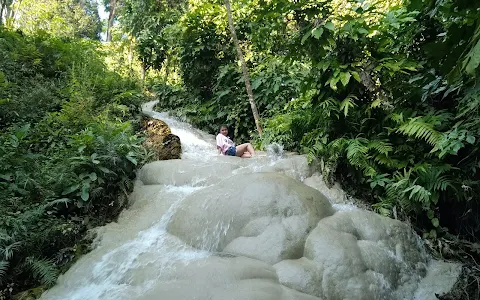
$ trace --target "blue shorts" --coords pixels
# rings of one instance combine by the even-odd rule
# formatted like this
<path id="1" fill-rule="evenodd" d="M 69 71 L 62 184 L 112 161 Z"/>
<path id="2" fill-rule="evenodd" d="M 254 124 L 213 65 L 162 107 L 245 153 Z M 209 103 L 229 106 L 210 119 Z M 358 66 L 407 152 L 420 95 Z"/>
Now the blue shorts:
<path id="1" fill-rule="evenodd" d="M 231 146 L 233 147 L 228 148 L 225 153 L 225 155 L 232 156 L 236 156 L 236 147 L 235 147 Z"/>

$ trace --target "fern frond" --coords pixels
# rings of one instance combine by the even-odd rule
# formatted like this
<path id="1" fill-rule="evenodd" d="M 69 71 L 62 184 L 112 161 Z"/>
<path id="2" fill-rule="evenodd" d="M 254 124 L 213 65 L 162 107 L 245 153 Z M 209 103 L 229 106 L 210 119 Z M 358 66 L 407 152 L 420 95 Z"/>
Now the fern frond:
<path id="1" fill-rule="evenodd" d="M 53 262 L 54 261 L 43 259 L 39 259 L 32 257 L 27 257 L 26 262 L 32 273 L 35 279 L 39 280 L 43 284 L 47 286 L 53 285 L 56 281 L 58 276 L 58 272 Z"/>
<path id="2" fill-rule="evenodd" d="M 369 177 L 373 177 L 377 175 L 377 171 L 373 162 L 368 155 L 369 148 L 367 146 L 369 140 L 362 138 L 355 138 L 357 139 L 352 139 L 348 141 L 348 145 L 346 149 L 347 151 L 347 157 L 350 163 L 358 168 L 363 171 L 364 175 Z"/>
<path id="3" fill-rule="evenodd" d="M 391 113 L 389 117 L 395 122 L 398 124 L 403 124 L 404 122 L 404 120 L 403 113 L 398 114 L 396 113 Z"/>
<path id="4" fill-rule="evenodd" d="M 409 197 L 408 198 L 409 200 L 413 200 L 417 202 L 426 203 L 428 204 L 430 200 L 431 192 L 426 189 L 423 186 L 415 184 L 403 190 L 404 195 L 405 194 L 409 193 Z"/>
<path id="5" fill-rule="evenodd" d="M 445 191 L 449 187 L 453 188 L 453 186 L 450 180 L 447 176 L 440 176 L 434 183 L 433 190 L 436 191 Z"/>
<path id="6" fill-rule="evenodd" d="M 62 199 L 57 199 L 49 202 L 43 207 L 45 208 L 49 208 L 54 206 L 58 204 L 65 204 L 66 207 L 68 207 L 68 203 L 72 202 L 71 201 L 71 199 L 67 198 L 60 198 Z"/>
<path id="7" fill-rule="evenodd" d="M 358 99 L 358 98 L 354 96 L 350 96 L 346 98 L 341 102 L 339 107 L 340 111 L 343 111 L 345 117 L 347 117 L 348 113 L 350 108 L 353 108 L 358 105 L 354 102 L 354 99 Z"/>
<path id="8" fill-rule="evenodd" d="M 411 201 L 396 187 L 392 184 L 390 184 L 386 186 L 386 197 L 384 201 L 388 203 L 390 203 L 391 206 L 395 206 L 397 204 L 404 210 L 408 212 L 413 210 L 413 206 Z"/>
<path id="9" fill-rule="evenodd" d="M 4 258 L 3 259 L 8 261 L 9 260 L 13 257 L 14 253 L 20 249 L 22 244 L 22 243 L 17 241 L 7 246 L 0 248 L 0 256 Z"/>
<path id="10" fill-rule="evenodd" d="M 373 149 L 382 154 L 387 155 L 393 150 L 393 148 L 391 144 L 385 141 L 379 140 L 372 140 L 374 141 L 370 141 L 367 145 L 367 147 L 369 150 Z"/>
<path id="11" fill-rule="evenodd" d="M 432 146 L 436 146 L 442 137 L 441 133 L 435 130 L 433 122 L 426 122 L 426 118 L 420 117 L 414 117 L 416 118 L 411 118 L 406 122 L 401 125 L 396 131 L 408 136 L 413 137 L 424 140 Z"/>
<path id="12" fill-rule="evenodd" d="M 368 151 L 368 147 L 365 144 L 365 140 L 363 139 L 352 139 L 348 141 L 347 152 L 347 158 L 350 160 L 366 155 Z"/>
<path id="13" fill-rule="evenodd" d="M 4 244 L 9 243 L 12 241 L 13 241 L 13 237 L 8 234 L 5 230 L 1 229 L 0 230 L 0 245 Z"/>
<path id="14" fill-rule="evenodd" d="M 348 143 L 348 140 L 344 138 L 339 138 L 335 140 L 334 140 L 328 144 L 328 148 L 331 150 L 343 152 Z"/>
<path id="15" fill-rule="evenodd" d="M 396 160 L 398 159 L 393 159 L 389 157 L 384 154 L 378 154 L 373 157 L 375 162 L 379 164 L 379 165 L 383 165 L 392 168 L 401 169 L 405 167 L 408 163 L 409 162 L 402 161 Z"/>
<path id="16" fill-rule="evenodd" d="M 6 276 L 7 271 L 9 267 L 9 263 L 6 261 L 0 261 L 0 284 L 2 284 L 5 276 Z"/>

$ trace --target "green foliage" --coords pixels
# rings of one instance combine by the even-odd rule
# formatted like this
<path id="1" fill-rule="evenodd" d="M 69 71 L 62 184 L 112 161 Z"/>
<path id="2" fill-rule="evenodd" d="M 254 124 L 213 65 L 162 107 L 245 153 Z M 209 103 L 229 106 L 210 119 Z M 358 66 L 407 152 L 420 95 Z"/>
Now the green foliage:
<path id="1" fill-rule="evenodd" d="M 224 30 L 226 25 L 226 14 L 223 3 L 211 3 L 211 1 L 206 1 L 187 12 L 183 17 L 179 25 L 182 29 L 178 48 L 182 77 L 187 89 L 206 100 L 207 102 L 213 95 L 213 88 L 215 85 L 217 76 L 221 73 L 220 66 L 232 63 L 235 59 L 235 53 L 228 32 Z M 225 19 L 219 18 L 219 15 L 224 15 Z"/>
<path id="2" fill-rule="evenodd" d="M 57 277 L 57 270 L 54 265 L 53 261 L 45 260 L 41 260 L 29 257 L 25 260 L 32 273 L 32 275 L 44 285 L 49 286 L 53 285 L 56 281 Z"/>
<path id="3" fill-rule="evenodd" d="M 386 12 L 383 18 L 367 21 L 376 8 L 360 9 L 352 2 L 352 13 L 334 14 L 324 18 L 324 23 L 304 23 L 305 30 L 292 56 L 300 60 L 311 59 L 313 66 L 310 77 L 311 87 L 302 91 L 314 96 L 300 96 L 300 105 L 288 105 L 284 113 L 267 121 L 266 140 L 286 142 L 287 148 L 304 150 L 312 157 L 319 157 L 323 163 L 323 171 L 330 181 L 336 179 L 357 186 L 357 195 L 373 198 L 380 213 L 388 214 L 399 207 L 404 214 L 416 219 L 419 224 L 425 219 L 430 223 L 422 226 L 439 228 L 442 220 L 447 224 L 448 216 L 459 215 L 478 206 L 478 199 L 471 201 L 478 188 L 478 162 L 476 158 L 478 136 L 478 88 L 475 84 L 478 68 L 476 49 L 478 41 L 478 4 L 468 4 L 458 1 L 444 1 L 436 6 L 411 6 L 395 8 Z M 453 198 L 461 203 L 453 212 L 447 208 Z M 328 4 L 315 12 L 321 17 L 325 10 L 336 10 Z M 464 51 L 455 50 L 462 44 L 468 45 Z M 296 118 L 306 120 L 300 124 L 291 121 Z M 301 16 L 308 13 L 299 9 L 295 12 Z M 303 139 L 295 132 L 303 132 Z M 473 228 L 476 221 L 472 214 Z M 445 68 L 448 63 L 451 69 Z"/>
<path id="4" fill-rule="evenodd" d="M 167 77 L 151 86 L 159 99 L 158 110 L 168 110 L 202 128 L 214 133 L 219 123 L 231 124 L 237 143 L 253 138 L 257 147 L 263 148 L 274 142 L 282 143 L 286 149 L 306 153 L 310 159 L 318 158 L 325 179 L 330 183 L 339 182 L 353 195 L 370 201 L 375 210 L 384 215 L 410 219 L 415 227 L 434 238 L 457 235 L 464 239 L 478 239 L 480 224 L 479 180 L 480 88 L 478 81 L 480 69 L 480 2 L 459 0 L 391 1 L 283 0 L 271 1 L 243 0 L 232 2 L 237 34 L 251 75 L 251 81 L 264 129 L 262 139 L 252 133 L 254 125 L 243 84 L 239 66 L 235 64 L 223 2 L 210 0 L 202 1 L 190 0 L 188 6 L 174 12 L 182 16 L 176 21 L 170 19 L 162 32 L 163 43 L 159 49 L 165 52 L 184 82 L 171 83 Z"/>
<path id="5" fill-rule="evenodd" d="M 183 85 L 171 85 L 165 81 L 153 86 L 160 101 L 159 110 L 171 110 L 179 116 L 213 133 L 219 123 L 230 123 L 239 142 L 255 137 L 255 143 L 260 149 L 273 142 L 282 143 L 286 149 L 300 151 L 320 160 L 324 177 L 330 182 L 339 181 L 357 196 L 371 200 L 374 208 L 384 215 L 400 214 L 413 220 L 420 227 L 440 233 L 447 227 L 456 234 L 465 234 L 472 230 L 478 233 L 479 184 L 478 173 L 480 87 L 478 87 L 480 31 L 479 3 L 454 0 L 434 1 L 317 1 L 269 1 L 244 0 L 233 3 L 237 32 L 252 76 L 251 80 L 258 107 L 263 118 L 264 132 L 262 139 L 251 133 L 254 127 L 239 68 L 234 62 L 223 4 L 217 1 L 192 1 L 177 23 L 169 23 L 169 29 L 163 35 L 182 76 Z"/>
<path id="6" fill-rule="evenodd" d="M 136 40 L 135 46 L 140 60 L 145 70 L 151 69 L 160 70 L 167 56 L 167 38 L 164 32 L 168 26 L 173 23 L 178 17 L 179 13 L 185 4 L 184 1 L 168 1 L 162 0 L 158 1 L 148 0 L 141 1 L 129 0 L 123 0 L 122 5 L 120 20 L 123 26 Z"/>
<path id="7" fill-rule="evenodd" d="M 79 37 L 94 39 L 99 39 L 99 34 L 102 28 L 101 22 L 98 13 L 97 1 L 88 0 L 45 0 L 41 1 L 31 0 L 13 1 L 14 17 L 7 21 L 12 24 L 14 28 L 20 28 L 24 33 L 31 34 L 43 30 L 54 36 L 70 38 Z"/>
<path id="8" fill-rule="evenodd" d="M 20 290 L 41 284 L 47 286 L 54 284 L 60 271 L 70 264 L 77 253 L 72 253 L 69 259 L 60 254 L 80 245 L 87 229 L 113 220 L 126 204 L 127 194 L 132 190 L 136 169 L 141 166 L 145 158 L 141 138 L 133 131 L 141 104 L 145 98 L 135 79 L 126 79 L 117 73 L 108 71 L 104 56 L 97 42 L 78 40 L 65 41 L 45 34 L 26 36 L 0 29 L 0 53 L 7 59 L 0 61 L 2 71 L 0 97 L 6 100 L 1 102 L 0 173 L 0 281 L 10 286 L 12 290 L 0 290 L 0 296 L 6 297 Z"/>

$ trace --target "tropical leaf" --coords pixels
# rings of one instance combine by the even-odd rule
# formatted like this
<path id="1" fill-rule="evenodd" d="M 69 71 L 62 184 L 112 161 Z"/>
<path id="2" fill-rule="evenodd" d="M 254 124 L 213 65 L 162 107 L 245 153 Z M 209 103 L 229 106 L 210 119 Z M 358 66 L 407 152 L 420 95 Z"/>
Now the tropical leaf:
<path id="1" fill-rule="evenodd" d="M 0 261 L 0 284 L 3 284 L 5 277 L 6 277 L 9 266 L 9 262 L 1 260 Z"/>
<path id="2" fill-rule="evenodd" d="M 53 261 L 44 259 L 38 259 L 34 257 L 27 257 L 26 263 L 31 271 L 34 278 L 38 280 L 43 284 L 47 286 L 52 286 L 56 282 L 58 275 L 58 271 L 54 265 Z"/>
<path id="3" fill-rule="evenodd" d="M 424 140 L 430 144 L 430 145 L 435 146 L 439 142 L 442 137 L 442 134 L 434 129 L 434 124 L 425 122 L 425 118 L 421 117 L 414 117 L 416 118 L 411 118 L 399 127 L 396 131 L 411 137 Z"/>

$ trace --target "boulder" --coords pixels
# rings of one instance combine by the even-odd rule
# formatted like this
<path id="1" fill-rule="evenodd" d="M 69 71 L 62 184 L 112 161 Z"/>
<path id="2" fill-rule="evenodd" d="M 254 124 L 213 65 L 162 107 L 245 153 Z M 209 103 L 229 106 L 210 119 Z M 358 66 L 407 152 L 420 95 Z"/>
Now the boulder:
<path id="1" fill-rule="evenodd" d="M 305 244 L 304 257 L 296 260 L 283 261 L 274 266 L 277 271 L 280 282 L 289 287 L 322 298 L 334 300 L 355 299 L 364 300 L 379 299 L 411 299 L 419 281 L 425 275 L 427 256 L 418 239 L 409 226 L 399 221 L 384 217 L 371 212 L 361 210 L 336 212 L 333 216 L 322 219 L 308 237 Z"/>
<path id="2" fill-rule="evenodd" d="M 326 198 L 319 192 L 283 174 L 269 173 L 237 174 L 214 185 L 206 188 L 187 196 L 173 216 L 167 227 L 167 231 L 183 239 L 186 243 L 198 248 L 213 251 L 223 251 L 257 259 L 273 264 L 285 259 L 301 258 L 306 237 L 322 218 L 332 215 L 334 211 Z"/>
<path id="3" fill-rule="evenodd" d="M 143 127 L 145 131 L 146 135 L 146 139 L 144 143 L 145 147 L 153 151 L 155 160 L 159 160 L 180 159 L 182 151 L 180 139 L 178 136 L 172 134 L 170 129 L 168 125 L 164 122 L 160 120 L 146 117 L 143 117 Z"/>
<path id="4" fill-rule="evenodd" d="M 160 276 L 153 289 L 137 299 L 145 300 L 168 299 L 197 300 L 291 300 L 320 300 L 320 299 L 288 288 L 279 284 L 275 271 L 272 267 L 259 261 L 243 257 L 237 257 L 229 258 L 212 256 L 176 268 L 165 277 Z"/>
<path id="5" fill-rule="evenodd" d="M 230 175 L 233 170 L 239 167 L 238 165 L 227 162 L 217 161 L 209 161 L 203 162 L 199 161 L 175 159 L 173 160 L 156 161 L 145 165 L 138 173 L 138 178 L 144 185 L 173 185 L 180 186 L 185 185 L 196 186 L 211 185 L 223 180 Z"/>

